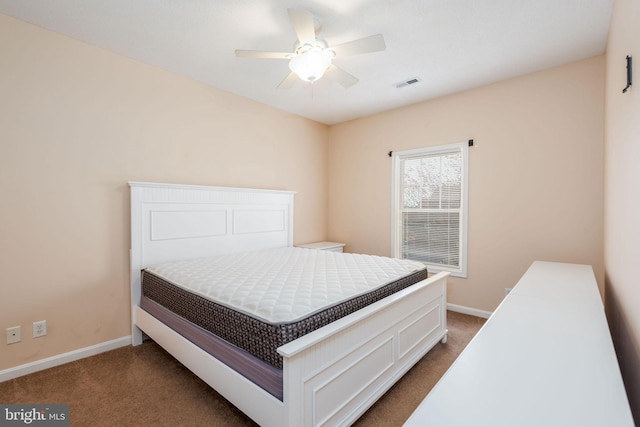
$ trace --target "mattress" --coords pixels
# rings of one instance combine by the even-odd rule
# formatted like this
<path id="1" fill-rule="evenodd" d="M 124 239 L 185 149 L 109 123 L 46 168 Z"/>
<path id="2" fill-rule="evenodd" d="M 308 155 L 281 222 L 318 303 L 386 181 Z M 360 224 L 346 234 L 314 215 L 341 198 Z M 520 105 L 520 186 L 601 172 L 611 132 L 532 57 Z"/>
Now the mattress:
<path id="1" fill-rule="evenodd" d="M 282 359 L 277 352 L 277 348 L 306 334 L 426 278 L 427 272 L 423 263 L 376 256 L 287 247 L 282 248 L 167 263 L 147 268 L 143 271 L 142 290 L 144 296 L 185 319 L 277 368 L 282 368 Z"/>

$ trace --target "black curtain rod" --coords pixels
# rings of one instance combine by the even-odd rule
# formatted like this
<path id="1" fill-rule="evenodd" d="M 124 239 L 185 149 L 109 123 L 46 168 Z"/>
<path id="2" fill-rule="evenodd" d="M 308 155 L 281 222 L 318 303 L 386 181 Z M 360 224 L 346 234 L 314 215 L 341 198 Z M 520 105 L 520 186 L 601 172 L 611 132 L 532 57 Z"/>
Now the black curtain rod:
<path id="1" fill-rule="evenodd" d="M 468 141 L 468 145 L 469 147 L 473 147 L 474 145 L 474 141 L 473 139 L 469 139 Z M 388 154 L 389 157 L 392 157 L 393 151 L 389 151 Z"/>

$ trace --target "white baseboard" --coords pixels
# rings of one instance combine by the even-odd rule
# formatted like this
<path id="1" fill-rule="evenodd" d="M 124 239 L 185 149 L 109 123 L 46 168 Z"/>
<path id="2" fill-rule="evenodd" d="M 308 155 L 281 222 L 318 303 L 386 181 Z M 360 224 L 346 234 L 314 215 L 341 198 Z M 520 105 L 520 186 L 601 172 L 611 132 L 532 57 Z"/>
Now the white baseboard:
<path id="1" fill-rule="evenodd" d="M 125 336 L 113 340 L 47 358 L 10 368 L 0 371 L 0 382 L 6 381 L 36 372 L 95 355 L 131 344 L 131 336 Z M 452 311 L 488 319 L 493 312 L 476 309 L 455 304 L 447 303 L 447 309 Z"/>
<path id="2" fill-rule="evenodd" d="M 118 348 L 126 346 L 131 344 L 131 336 L 126 336 L 91 346 L 58 355 L 36 361 L 0 371 L 0 382 L 6 381 L 12 379 L 46 369 L 88 357 Z"/>
<path id="3" fill-rule="evenodd" d="M 472 308 L 454 304 L 447 303 L 447 309 L 451 311 L 457 312 L 474 316 L 488 319 L 492 314 L 492 312 Z"/>
<path id="4" fill-rule="evenodd" d="M 95 355 L 131 344 L 131 336 L 125 336 L 120 338 L 98 344 L 36 361 L 0 371 L 0 382 L 2 382 L 60 365 Z M 453 311 L 478 317 L 487 318 L 491 316 L 492 312 L 472 308 L 454 304 L 447 303 L 447 309 Z"/>

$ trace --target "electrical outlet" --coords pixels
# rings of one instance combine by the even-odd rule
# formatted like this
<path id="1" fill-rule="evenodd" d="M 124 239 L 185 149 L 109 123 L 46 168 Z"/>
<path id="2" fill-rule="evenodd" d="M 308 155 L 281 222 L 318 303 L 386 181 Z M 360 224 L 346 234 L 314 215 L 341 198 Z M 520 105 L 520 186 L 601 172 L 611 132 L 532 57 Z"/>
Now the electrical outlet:
<path id="1" fill-rule="evenodd" d="M 11 344 L 16 343 L 21 341 L 21 327 L 19 326 L 14 326 L 16 327 L 11 327 L 6 329 L 6 340 L 7 344 Z"/>
<path id="2" fill-rule="evenodd" d="M 33 338 L 44 336 L 47 334 L 47 329 L 46 320 L 41 320 L 43 321 L 38 321 L 33 323 Z"/>

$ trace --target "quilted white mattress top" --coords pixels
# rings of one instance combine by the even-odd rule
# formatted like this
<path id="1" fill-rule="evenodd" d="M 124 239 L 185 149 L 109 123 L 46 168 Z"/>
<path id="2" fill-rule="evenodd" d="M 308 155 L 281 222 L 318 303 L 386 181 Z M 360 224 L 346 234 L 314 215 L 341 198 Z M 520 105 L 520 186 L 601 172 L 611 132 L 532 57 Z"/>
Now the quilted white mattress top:
<path id="1" fill-rule="evenodd" d="M 416 271 L 425 269 L 424 264 L 413 261 L 375 256 L 291 247 L 164 263 L 146 269 L 152 273 L 178 286 L 218 303 L 273 324 L 292 322 L 387 284 Z"/>

